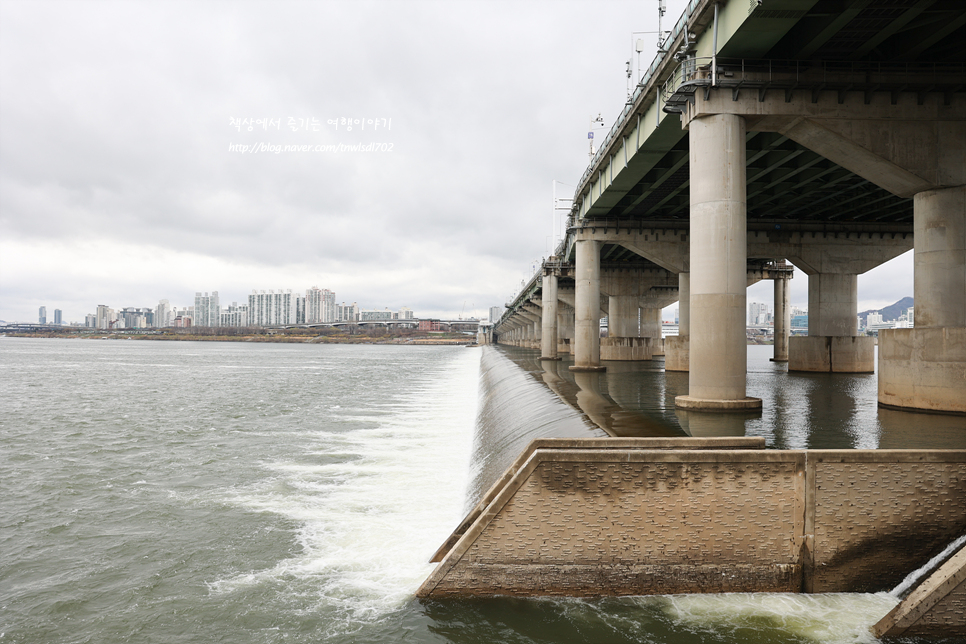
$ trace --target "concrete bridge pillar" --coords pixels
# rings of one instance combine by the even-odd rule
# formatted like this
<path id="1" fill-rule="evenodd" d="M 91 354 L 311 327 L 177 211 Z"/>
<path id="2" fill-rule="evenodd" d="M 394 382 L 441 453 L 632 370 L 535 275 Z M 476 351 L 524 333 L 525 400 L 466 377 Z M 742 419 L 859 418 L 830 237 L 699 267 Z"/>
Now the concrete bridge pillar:
<path id="1" fill-rule="evenodd" d="M 543 276 L 542 291 L 542 316 L 541 360 L 558 360 L 558 282 L 557 275 L 549 272 Z"/>
<path id="2" fill-rule="evenodd" d="M 608 337 L 601 340 L 601 359 L 627 361 L 650 360 L 653 344 L 640 333 L 638 299 L 637 295 L 611 295 L 608 299 Z M 637 290 L 635 285 L 628 284 L 630 288 L 621 290 Z"/>
<path id="3" fill-rule="evenodd" d="M 563 354 L 570 354 L 572 351 L 572 344 L 574 336 L 574 309 L 561 302 L 558 305 L 558 355 Z"/>
<path id="4" fill-rule="evenodd" d="M 822 272 L 808 275 L 809 306 L 808 337 L 789 338 L 789 371 L 831 372 L 846 373 L 874 373 L 874 339 L 867 337 L 858 337 L 857 320 L 857 274 L 849 272 Z"/>
<path id="5" fill-rule="evenodd" d="M 774 278 L 774 343 L 773 362 L 788 362 L 788 346 L 790 335 L 790 298 L 789 283 L 788 277 Z"/>
<path id="6" fill-rule="evenodd" d="M 679 324 L 678 335 L 665 338 L 665 371 L 689 371 L 690 303 L 690 273 L 681 271 L 678 275 L 679 289 L 679 313 L 678 318 Z"/>
<path id="7" fill-rule="evenodd" d="M 966 414 L 966 272 L 966 186 L 923 191 L 914 196 L 914 328 L 881 331 L 879 337 L 879 364 L 878 401 L 882 406 Z"/>
<path id="8" fill-rule="evenodd" d="M 613 295 L 609 297 L 608 316 L 608 336 L 613 337 L 638 337 L 640 334 L 637 297 L 632 295 Z"/>
<path id="9" fill-rule="evenodd" d="M 717 114 L 692 120 L 690 124 L 690 272 L 691 278 L 689 395 L 675 397 L 677 407 L 696 410 L 741 410 L 761 408 L 761 399 L 746 397 L 746 375 L 747 355 L 745 325 L 746 316 L 747 244 L 746 219 L 746 130 L 744 118 L 733 114 Z"/>
<path id="10" fill-rule="evenodd" d="M 600 366 L 600 251 L 601 243 L 593 240 L 580 240 L 575 243 L 575 321 L 574 354 L 575 364 L 569 368 L 573 371 L 603 371 L 607 368 Z"/>
<path id="11" fill-rule="evenodd" d="M 661 318 L 662 308 L 656 307 L 640 307 L 640 336 L 651 338 L 651 351 L 652 355 L 664 355 L 664 349 L 662 339 L 662 320 Z"/>

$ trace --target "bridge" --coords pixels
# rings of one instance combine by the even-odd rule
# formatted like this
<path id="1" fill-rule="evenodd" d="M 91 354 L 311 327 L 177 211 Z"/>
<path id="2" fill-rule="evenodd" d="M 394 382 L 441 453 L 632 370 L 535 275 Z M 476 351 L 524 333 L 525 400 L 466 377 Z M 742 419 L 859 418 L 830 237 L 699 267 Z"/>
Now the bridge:
<path id="1" fill-rule="evenodd" d="M 664 351 L 668 370 L 689 371 L 689 394 L 675 399 L 677 407 L 694 410 L 756 409 L 762 401 L 746 396 L 746 287 L 762 279 L 775 281 L 775 361 L 788 362 L 789 371 L 874 372 L 874 339 L 857 335 L 857 276 L 913 248 L 914 252 L 915 328 L 883 331 L 879 336 L 879 404 L 913 410 L 966 414 L 966 3 L 949 0 L 692 0 L 579 181 L 564 241 L 511 302 L 491 333 L 495 342 L 541 349 L 542 360 L 572 353 L 575 371 L 601 371 L 606 360 L 645 360 Z M 808 275 L 808 336 L 790 336 L 788 283 L 793 271 L 789 263 Z M 679 300 L 679 335 L 660 340 L 660 309 Z M 608 316 L 608 337 L 600 338 L 600 318 Z"/>

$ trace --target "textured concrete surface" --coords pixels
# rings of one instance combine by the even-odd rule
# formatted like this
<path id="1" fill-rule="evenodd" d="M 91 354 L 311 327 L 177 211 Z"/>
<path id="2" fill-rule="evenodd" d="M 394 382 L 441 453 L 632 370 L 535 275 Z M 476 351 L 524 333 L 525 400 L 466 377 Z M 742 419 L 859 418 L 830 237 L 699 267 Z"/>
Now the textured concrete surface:
<path id="1" fill-rule="evenodd" d="M 665 371 L 689 371 L 689 337 L 685 335 L 678 336 L 668 336 L 665 340 Z"/>
<path id="2" fill-rule="evenodd" d="M 810 336 L 794 336 L 789 338 L 788 367 L 789 372 L 797 371 L 835 373 L 873 373 L 875 369 L 875 339 L 871 337 L 857 336 Z"/>
<path id="3" fill-rule="evenodd" d="M 966 547 L 963 547 L 938 569 L 915 587 L 912 593 L 872 628 L 875 637 L 922 636 L 945 637 L 966 636 L 966 569 Z"/>
<path id="4" fill-rule="evenodd" d="M 682 439 L 649 439 L 663 442 L 618 444 L 616 440 L 556 442 L 550 439 L 532 445 L 491 489 L 433 559 L 441 562 L 417 593 L 425 597 L 504 594 L 597 596 L 705 592 L 867 592 L 891 588 L 966 529 L 966 450 L 849 450 L 789 451 L 739 448 L 676 450 Z M 684 441 L 702 447 L 726 444 Z"/>
<path id="5" fill-rule="evenodd" d="M 538 449 L 606 449 L 619 450 L 642 449 L 657 450 L 676 449 L 702 449 L 706 450 L 727 449 L 765 449 L 765 439 L 758 437 L 717 437 L 705 439 L 679 438 L 602 438 L 580 439 L 537 439 L 530 442 L 525 450 L 521 452 L 511 465 L 483 496 L 479 502 L 431 559 L 430 562 L 438 562 L 445 555 L 513 477 Z"/>
<path id="6" fill-rule="evenodd" d="M 633 361 L 652 360 L 651 337 L 607 337 L 600 339 L 600 356 L 602 360 Z"/>
<path id="7" fill-rule="evenodd" d="M 879 347 L 878 403 L 883 406 L 926 411 L 938 411 L 966 414 L 966 328 L 922 328 L 885 330 L 880 332 Z"/>

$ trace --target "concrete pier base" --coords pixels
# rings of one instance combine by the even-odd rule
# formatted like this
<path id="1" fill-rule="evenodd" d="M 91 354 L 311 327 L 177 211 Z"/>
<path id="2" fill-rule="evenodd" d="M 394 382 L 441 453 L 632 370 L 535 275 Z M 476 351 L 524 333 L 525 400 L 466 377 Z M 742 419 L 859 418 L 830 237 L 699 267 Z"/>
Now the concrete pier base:
<path id="1" fill-rule="evenodd" d="M 600 356 L 602 360 L 631 361 L 646 361 L 652 359 L 651 338 L 643 337 L 608 337 L 600 339 Z"/>
<path id="2" fill-rule="evenodd" d="M 695 398 L 688 396 L 677 396 L 675 399 L 675 406 L 681 409 L 695 411 L 744 411 L 762 409 L 762 399 L 753 397 L 746 397 L 742 399 L 717 399 Z"/>
<path id="3" fill-rule="evenodd" d="M 669 336 L 664 339 L 665 349 L 665 370 L 685 372 L 689 370 L 689 336 Z"/>
<path id="4" fill-rule="evenodd" d="M 882 406 L 942 413 L 966 413 L 966 186 L 917 193 L 914 200 L 915 234 L 915 328 L 880 332 L 880 364 L 878 400 Z"/>
<path id="5" fill-rule="evenodd" d="M 875 338 L 860 336 L 798 336 L 789 338 L 789 350 L 788 371 L 839 373 L 873 373 L 875 369 Z"/>
<path id="6" fill-rule="evenodd" d="M 879 356 L 878 401 L 881 406 L 912 410 L 966 414 L 966 328 L 954 327 L 950 328 L 923 328 L 882 330 L 879 336 Z"/>

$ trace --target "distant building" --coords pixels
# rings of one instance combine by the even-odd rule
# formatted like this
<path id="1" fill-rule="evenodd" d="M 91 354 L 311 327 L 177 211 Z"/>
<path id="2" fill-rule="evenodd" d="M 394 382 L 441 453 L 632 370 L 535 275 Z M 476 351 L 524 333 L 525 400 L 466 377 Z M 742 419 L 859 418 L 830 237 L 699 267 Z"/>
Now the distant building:
<path id="1" fill-rule="evenodd" d="M 489 312 L 488 321 L 491 323 L 495 323 L 499 321 L 503 314 L 504 307 L 498 306 L 493 306 L 495 307 L 490 307 Z"/>
<path id="2" fill-rule="evenodd" d="M 161 299 L 155 310 L 154 321 L 153 327 L 161 328 L 170 327 L 172 318 L 171 314 L 172 310 L 169 301 L 166 299 Z"/>
<path id="3" fill-rule="evenodd" d="M 88 328 L 97 328 L 97 316 L 94 314 L 85 314 L 85 321 L 84 326 Z"/>
<path id="4" fill-rule="evenodd" d="M 213 291 L 210 296 L 208 293 L 196 292 L 195 296 L 194 315 L 192 322 L 193 326 L 214 327 L 218 326 L 220 321 L 220 309 L 218 291 Z"/>
<path id="5" fill-rule="evenodd" d="M 808 327 L 808 317 L 807 313 L 803 314 L 792 315 L 790 321 L 790 325 L 792 328 L 807 329 Z"/>
<path id="6" fill-rule="evenodd" d="M 377 310 L 363 310 L 359 312 L 359 322 L 376 321 L 385 321 L 394 320 L 394 313 L 387 308 L 381 311 Z"/>
<path id="7" fill-rule="evenodd" d="M 419 321 L 418 330 L 426 332 L 437 332 L 441 330 L 441 325 L 440 320 L 436 319 L 423 319 Z"/>
<path id="8" fill-rule="evenodd" d="M 768 324 L 771 317 L 770 308 L 767 304 L 755 302 L 748 303 L 748 315 L 747 324 L 750 326 L 763 326 Z"/>
<path id="9" fill-rule="evenodd" d="M 63 323 L 62 310 L 58 309 L 54 309 L 54 325 L 62 325 Z"/>
<path id="10" fill-rule="evenodd" d="M 101 329 L 109 329 L 113 327 L 114 319 L 114 310 L 104 305 L 98 305 L 96 313 L 96 328 Z"/>
<path id="11" fill-rule="evenodd" d="M 42 305 L 39 309 L 39 317 L 38 315 L 39 324 L 46 324 L 47 320 L 46 307 Z"/>
<path id="12" fill-rule="evenodd" d="M 313 287 L 306 291 L 305 322 L 312 324 L 319 323 L 330 323 L 338 321 L 335 299 L 335 293 L 327 289 L 320 289 L 317 287 Z"/>
<path id="13" fill-rule="evenodd" d="M 411 320 L 415 317 L 413 311 L 407 307 L 402 307 L 395 316 L 395 319 L 400 320 Z"/>
<path id="14" fill-rule="evenodd" d="M 348 322 L 350 323 L 359 321 L 360 312 L 357 303 L 353 303 L 350 305 L 343 303 L 336 306 L 336 322 Z"/>
<path id="15" fill-rule="evenodd" d="M 248 314 L 249 326 L 257 326 L 262 327 L 288 325 L 295 324 L 297 309 L 297 297 L 289 290 L 276 292 L 272 290 L 259 292 L 253 291 L 248 298 Z"/>
<path id="16" fill-rule="evenodd" d="M 221 311 L 220 317 L 219 326 L 224 327 L 244 327 L 249 326 L 248 319 L 248 307 L 243 305 L 239 306 L 236 301 Z"/>

